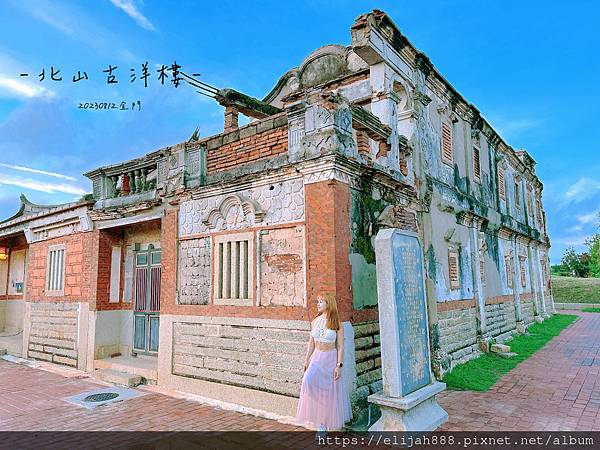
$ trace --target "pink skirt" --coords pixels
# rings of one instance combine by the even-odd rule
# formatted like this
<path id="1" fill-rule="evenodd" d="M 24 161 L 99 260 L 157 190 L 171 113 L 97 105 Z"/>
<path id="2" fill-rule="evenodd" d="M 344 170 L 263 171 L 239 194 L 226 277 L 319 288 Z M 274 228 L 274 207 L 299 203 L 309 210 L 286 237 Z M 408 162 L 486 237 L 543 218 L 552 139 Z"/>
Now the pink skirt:
<path id="1" fill-rule="evenodd" d="M 322 351 L 315 349 L 313 353 L 308 367 L 303 377 L 297 409 L 296 418 L 297 422 L 309 428 L 318 429 L 320 425 L 324 425 L 330 431 L 341 430 L 344 424 L 352 418 L 352 412 L 345 378 L 340 369 L 340 377 L 335 381 L 334 372 L 337 361 L 337 349 Z"/>

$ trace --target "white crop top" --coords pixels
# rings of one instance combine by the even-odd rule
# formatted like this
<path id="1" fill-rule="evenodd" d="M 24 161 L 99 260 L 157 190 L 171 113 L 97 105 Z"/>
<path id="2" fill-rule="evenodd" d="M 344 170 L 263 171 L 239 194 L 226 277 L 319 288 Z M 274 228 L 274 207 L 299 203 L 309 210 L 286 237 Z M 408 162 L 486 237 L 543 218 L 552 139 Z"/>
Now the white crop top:
<path id="1" fill-rule="evenodd" d="M 336 330 L 326 328 L 326 324 L 325 317 L 320 316 L 315 323 L 315 325 L 311 333 L 314 341 L 322 343 L 334 343 L 336 340 L 337 334 Z"/>

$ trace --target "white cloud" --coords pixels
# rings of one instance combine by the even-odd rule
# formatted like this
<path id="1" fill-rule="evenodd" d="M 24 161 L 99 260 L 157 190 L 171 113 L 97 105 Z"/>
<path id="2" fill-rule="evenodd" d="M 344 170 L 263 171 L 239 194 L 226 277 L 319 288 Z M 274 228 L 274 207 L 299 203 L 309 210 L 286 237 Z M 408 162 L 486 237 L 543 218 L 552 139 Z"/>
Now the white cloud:
<path id="1" fill-rule="evenodd" d="M 600 221 L 599 219 L 599 215 L 600 211 L 595 211 L 588 214 L 580 215 L 576 217 L 580 224 L 585 224 L 596 223 Z"/>
<path id="2" fill-rule="evenodd" d="M 16 170 L 22 171 L 44 175 L 65 179 L 73 181 L 76 181 L 76 178 L 58 173 L 54 172 L 50 172 L 42 170 L 21 166 L 8 164 L 4 163 L 0 163 L 0 167 L 3 167 Z"/>
<path id="3" fill-rule="evenodd" d="M 53 194 L 54 193 L 64 193 L 78 195 L 83 195 L 87 192 L 79 187 L 71 184 L 61 183 L 50 183 L 37 180 L 4 174 L 0 174 L 0 185 L 4 185 L 15 186 L 36 191 L 44 192 Z"/>
<path id="4" fill-rule="evenodd" d="M 11 4 L 14 8 L 19 9 L 34 18 L 72 39 L 89 47 L 102 54 L 118 55 L 126 61 L 133 62 L 137 60 L 131 52 L 121 46 L 122 39 L 116 32 L 98 23 L 82 8 L 73 2 L 67 3 L 47 0 L 25 1 L 12 0 Z"/>
<path id="5" fill-rule="evenodd" d="M 47 98 L 55 96 L 54 92 L 39 86 L 35 86 L 27 82 L 25 82 L 12 78 L 10 78 L 0 74 L 0 91 L 4 94 L 11 97 L 23 97 L 27 98 L 40 97 L 45 97 Z"/>
<path id="6" fill-rule="evenodd" d="M 569 187 L 566 191 L 564 197 L 566 203 L 576 202 L 577 203 L 592 197 L 600 190 L 600 182 L 587 177 L 583 177 Z"/>
<path id="7" fill-rule="evenodd" d="M 129 16 L 135 20 L 141 27 L 150 31 L 154 31 L 155 29 L 154 25 L 139 11 L 135 5 L 132 0 L 110 0 L 113 5 L 122 10 Z"/>
<path id="8" fill-rule="evenodd" d="M 566 236 L 552 239 L 552 244 L 562 244 L 568 246 L 580 246 L 584 245 L 586 241 L 589 237 L 589 235 L 572 235 L 570 236 Z"/>

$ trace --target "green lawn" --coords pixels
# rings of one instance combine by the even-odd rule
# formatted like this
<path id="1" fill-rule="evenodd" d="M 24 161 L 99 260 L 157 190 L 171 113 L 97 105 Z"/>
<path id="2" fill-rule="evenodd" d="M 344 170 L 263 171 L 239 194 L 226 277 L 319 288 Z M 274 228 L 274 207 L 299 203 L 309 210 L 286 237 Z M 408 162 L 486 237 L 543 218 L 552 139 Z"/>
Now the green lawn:
<path id="1" fill-rule="evenodd" d="M 552 290 L 555 303 L 600 303 L 600 278 L 580 278 L 551 276 Z"/>
<path id="2" fill-rule="evenodd" d="M 600 313 L 600 308 L 597 308 L 589 307 L 587 308 L 582 308 L 581 311 L 585 312 Z"/>
<path id="3" fill-rule="evenodd" d="M 557 314 L 540 324 L 536 323 L 528 327 L 528 334 L 516 335 L 505 342 L 517 355 L 511 358 L 505 359 L 493 353 L 487 353 L 462 365 L 457 366 L 449 373 L 444 376 L 443 381 L 447 384 L 447 388 L 453 390 L 463 390 L 486 391 L 490 388 L 504 375 L 541 348 L 565 328 L 577 319 L 576 315 Z"/>

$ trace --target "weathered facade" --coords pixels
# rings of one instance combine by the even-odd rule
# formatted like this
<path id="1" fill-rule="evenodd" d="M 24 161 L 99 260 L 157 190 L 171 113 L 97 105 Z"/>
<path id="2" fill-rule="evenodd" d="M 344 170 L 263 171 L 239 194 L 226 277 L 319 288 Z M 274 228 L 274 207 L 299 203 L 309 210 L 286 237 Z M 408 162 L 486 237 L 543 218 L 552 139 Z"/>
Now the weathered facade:
<path id="1" fill-rule="evenodd" d="M 0 262 L 0 327 L 21 334 L 20 355 L 95 371 L 99 369 L 136 370 L 150 382 L 253 408 L 293 416 L 302 377 L 302 365 L 318 293 L 335 293 L 346 334 L 344 375 L 350 378 L 356 416 L 366 404 L 366 396 L 381 389 L 381 374 L 374 237 L 380 228 L 391 227 L 417 232 L 425 251 L 427 299 L 434 372 L 439 376 L 454 365 L 479 355 L 493 339 L 500 341 L 555 312 L 549 285 L 548 239 L 541 197 L 543 187 L 535 173 L 535 163 L 526 151 L 512 149 L 465 99 L 440 75 L 425 55 L 414 48 L 385 14 L 375 10 L 358 18 L 351 29 L 351 46 L 328 45 L 315 50 L 298 67 L 286 72 L 262 102 L 231 90 L 222 90 L 216 98 L 225 108 L 225 131 L 221 134 L 160 149 L 142 157 L 89 172 L 94 194 L 76 203 L 49 207 L 34 205 L 23 199 L 20 213 L 0 224 L 0 244 L 11 248 L 9 260 Z M 239 112 L 254 118 L 248 125 L 237 127 Z"/>

